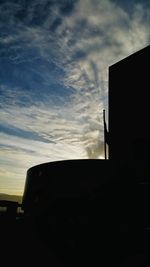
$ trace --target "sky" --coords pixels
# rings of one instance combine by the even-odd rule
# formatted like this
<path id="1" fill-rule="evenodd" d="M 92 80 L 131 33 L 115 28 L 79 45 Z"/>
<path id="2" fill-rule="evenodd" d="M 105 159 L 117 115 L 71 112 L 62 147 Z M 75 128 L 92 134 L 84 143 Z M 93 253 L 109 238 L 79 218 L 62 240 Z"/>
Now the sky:
<path id="1" fill-rule="evenodd" d="M 0 7 L 0 193 L 23 195 L 27 169 L 37 164 L 59 160 L 95 158 L 104 159 L 103 138 L 103 109 L 106 109 L 106 120 L 108 112 L 108 70 L 109 66 L 150 44 L 150 2 L 145 0 L 113 0 L 7 0 L 0 0 Z"/>

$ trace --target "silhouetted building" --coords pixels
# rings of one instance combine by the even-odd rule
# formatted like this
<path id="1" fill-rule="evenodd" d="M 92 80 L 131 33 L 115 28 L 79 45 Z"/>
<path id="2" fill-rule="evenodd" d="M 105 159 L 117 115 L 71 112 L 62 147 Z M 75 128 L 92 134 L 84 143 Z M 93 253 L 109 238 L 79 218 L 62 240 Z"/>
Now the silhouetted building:
<path id="1" fill-rule="evenodd" d="M 84 197 L 89 198 L 93 197 L 93 193 L 98 195 L 102 185 L 109 183 L 112 178 L 114 171 L 112 171 L 112 167 L 108 161 L 100 160 L 88 160 L 81 159 L 77 160 L 69 160 L 53 162 L 46 163 L 31 167 L 27 172 L 25 188 L 23 199 L 23 208 L 27 213 L 31 213 L 38 214 L 49 208 L 50 211 L 52 207 L 57 202 L 65 208 L 69 205 L 73 212 L 73 204 L 71 208 L 71 200 L 75 199 L 76 203 L 79 198 L 80 200 Z M 63 199 L 65 201 L 65 205 L 61 204 Z M 79 204 L 78 210 L 79 212 L 80 206 Z"/>
<path id="2" fill-rule="evenodd" d="M 131 55 L 124 59 L 109 67 L 109 137 L 110 141 L 109 148 L 109 159 L 117 161 L 127 162 L 132 161 L 138 160 L 142 161 L 149 160 L 150 146 L 150 129 L 149 125 L 150 117 L 150 99 L 149 95 L 150 73 L 149 74 L 150 66 L 150 46 L 147 47 Z"/>
<path id="3" fill-rule="evenodd" d="M 101 244 L 103 252 L 100 259 L 105 258 L 104 251 L 106 252 L 108 248 L 107 240 L 110 232 L 108 228 L 109 221 L 108 216 L 111 216 L 107 209 L 112 210 L 111 209 L 108 199 L 112 193 L 108 187 L 112 182 L 108 180 L 112 178 L 114 173 L 108 161 L 102 160 L 78 160 L 70 160 L 46 163 L 32 167 L 27 171 L 27 175 L 24 195 L 23 200 L 23 208 L 25 212 L 25 216 L 31 219 L 36 223 L 37 235 L 41 235 L 45 242 L 49 244 L 50 248 L 54 249 L 59 256 L 63 258 L 66 262 L 70 262 L 71 266 L 83 266 L 86 260 L 95 262 L 99 254 L 97 251 L 99 247 L 95 248 L 97 243 Z M 110 205 L 114 206 L 113 201 Z M 101 203 L 105 203 L 105 205 L 101 205 Z M 108 245 L 111 246 L 111 241 Z M 101 236 L 99 240 L 99 235 Z"/>

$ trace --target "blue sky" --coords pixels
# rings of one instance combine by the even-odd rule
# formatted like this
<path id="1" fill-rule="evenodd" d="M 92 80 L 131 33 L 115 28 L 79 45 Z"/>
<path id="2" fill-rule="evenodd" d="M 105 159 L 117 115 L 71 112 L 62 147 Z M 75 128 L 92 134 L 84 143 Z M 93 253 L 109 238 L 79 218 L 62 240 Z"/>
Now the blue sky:
<path id="1" fill-rule="evenodd" d="M 6 0 L 0 2 L 0 113 L 0 192 L 5 193 L 22 195 L 24 186 L 27 169 L 36 164 L 51 161 L 80 158 L 103 158 L 103 132 L 102 109 L 108 110 L 107 98 L 108 90 L 108 67 L 123 58 L 148 45 L 150 41 L 150 1 L 92 0 L 80 0 L 76 1 L 70 0 L 42 0 Z"/>

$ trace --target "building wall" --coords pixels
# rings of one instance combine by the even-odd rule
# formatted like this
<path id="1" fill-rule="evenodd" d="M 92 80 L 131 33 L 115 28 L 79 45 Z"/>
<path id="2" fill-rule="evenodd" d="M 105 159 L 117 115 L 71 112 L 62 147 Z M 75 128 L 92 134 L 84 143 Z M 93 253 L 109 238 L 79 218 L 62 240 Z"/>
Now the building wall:
<path id="1" fill-rule="evenodd" d="M 149 155 L 150 145 L 150 132 L 149 128 L 150 116 L 150 99 L 149 95 L 150 91 L 150 45 L 115 64 L 109 67 L 109 131 L 110 135 L 109 158 L 115 160 L 127 161 L 131 161 L 139 159 L 141 160 L 148 159 Z"/>

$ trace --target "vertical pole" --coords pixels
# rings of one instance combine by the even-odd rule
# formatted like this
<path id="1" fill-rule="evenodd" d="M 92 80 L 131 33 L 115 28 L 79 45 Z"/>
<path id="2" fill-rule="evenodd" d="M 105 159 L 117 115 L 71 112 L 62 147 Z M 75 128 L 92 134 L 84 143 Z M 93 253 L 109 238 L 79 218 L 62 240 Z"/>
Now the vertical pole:
<path id="1" fill-rule="evenodd" d="M 105 115 L 105 110 L 103 110 L 103 117 L 104 131 L 104 151 L 105 161 L 107 158 L 106 145 L 106 128 Z"/>

